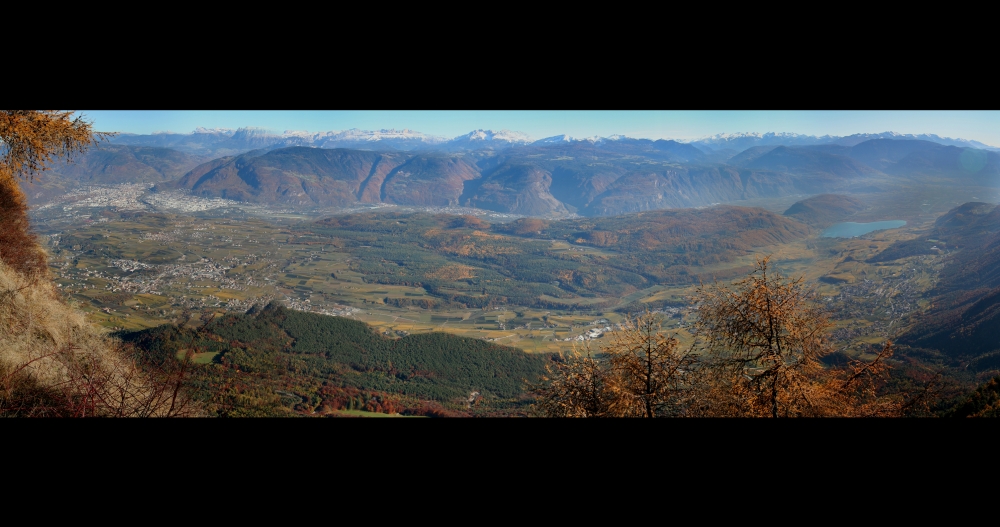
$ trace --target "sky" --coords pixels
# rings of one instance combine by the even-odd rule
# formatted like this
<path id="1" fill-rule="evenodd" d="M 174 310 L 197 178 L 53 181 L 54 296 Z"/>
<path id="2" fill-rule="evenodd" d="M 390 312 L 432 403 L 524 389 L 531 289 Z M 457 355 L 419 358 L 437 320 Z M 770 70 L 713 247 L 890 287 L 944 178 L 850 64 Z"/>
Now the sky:
<path id="1" fill-rule="evenodd" d="M 840 136 L 891 131 L 906 134 L 928 134 L 979 141 L 988 145 L 1000 147 L 1000 111 L 626 111 L 276 111 L 167 111 L 81 110 L 82 114 L 94 123 L 95 130 L 143 134 L 158 132 L 190 133 L 197 127 L 224 128 L 256 127 L 275 131 L 298 130 L 316 132 L 356 128 L 365 130 L 408 129 L 446 138 L 456 137 L 477 129 L 509 130 L 523 132 L 536 139 L 565 134 L 575 137 L 607 136 L 617 134 L 638 138 L 692 140 L 723 133 L 756 132 L 786 132 L 820 136 L 827 135 Z"/>

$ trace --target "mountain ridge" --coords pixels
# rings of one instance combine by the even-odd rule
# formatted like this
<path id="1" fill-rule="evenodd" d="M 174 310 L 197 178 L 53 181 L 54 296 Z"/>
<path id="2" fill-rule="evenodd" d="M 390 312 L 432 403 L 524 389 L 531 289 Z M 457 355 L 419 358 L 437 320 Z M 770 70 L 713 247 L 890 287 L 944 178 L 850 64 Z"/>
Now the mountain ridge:
<path id="1" fill-rule="evenodd" d="M 381 203 L 412 206 L 463 206 L 519 215 L 565 217 L 575 214 L 603 216 L 660 209 L 698 207 L 751 199 L 806 195 L 882 192 L 912 182 L 958 185 L 995 186 L 1000 180 L 1000 154 L 915 140 L 874 139 L 854 145 L 755 146 L 721 164 L 694 146 L 673 141 L 621 138 L 609 142 L 571 141 L 544 142 L 479 151 L 332 149 L 298 146 L 262 149 L 208 161 L 175 181 L 161 184 L 157 188 L 187 189 L 202 197 L 309 207 L 340 207 L 363 203 Z M 478 140 L 493 140 L 484 134 Z"/>
<path id="2" fill-rule="evenodd" d="M 606 136 L 575 137 L 564 134 L 533 140 L 529 134 L 507 130 L 478 129 L 462 135 L 450 138 L 404 129 L 361 130 L 357 128 L 316 132 L 289 130 L 279 133 L 259 128 L 213 129 L 198 127 L 191 133 L 155 132 L 151 134 L 122 133 L 111 139 L 111 143 L 138 146 L 154 146 L 172 148 L 191 154 L 218 157 L 236 154 L 262 147 L 314 146 L 322 148 L 369 148 L 403 150 L 440 149 L 447 151 L 458 151 L 482 149 L 502 149 L 535 145 L 585 143 L 600 145 L 624 140 L 658 142 L 665 141 L 688 145 L 706 153 L 733 150 L 738 153 L 754 146 L 803 146 L 825 144 L 834 144 L 851 147 L 872 139 L 919 140 L 950 146 L 981 149 L 1000 152 L 1000 148 L 973 140 L 943 137 L 933 134 L 903 134 L 892 132 L 854 134 L 847 136 L 817 136 L 782 132 L 721 134 L 690 140 L 640 138 L 617 134 Z"/>

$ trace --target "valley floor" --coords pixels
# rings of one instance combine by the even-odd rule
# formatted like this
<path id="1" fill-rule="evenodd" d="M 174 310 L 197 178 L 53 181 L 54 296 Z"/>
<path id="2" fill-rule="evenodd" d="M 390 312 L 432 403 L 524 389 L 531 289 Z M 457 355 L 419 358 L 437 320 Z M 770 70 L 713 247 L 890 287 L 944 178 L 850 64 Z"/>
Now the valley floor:
<path id="1" fill-rule="evenodd" d="M 131 186 L 118 199 L 132 200 L 126 205 L 101 198 L 111 193 L 99 189 L 35 211 L 36 222 L 47 243 L 59 288 L 101 325 L 115 329 L 140 329 L 182 319 L 194 324 L 213 313 L 242 312 L 254 305 L 278 299 L 293 309 L 346 317 L 369 323 L 388 335 L 440 331 L 515 346 L 530 352 L 565 352 L 590 344 L 599 346 L 603 333 L 619 324 L 626 309 L 645 306 L 665 314 L 668 328 L 688 340 L 685 329 L 691 321 L 692 308 L 686 302 L 698 284 L 652 284 L 621 295 L 586 295 L 559 309 L 507 304 L 473 308 L 442 301 L 420 285 L 373 283 L 358 265 L 367 242 L 325 238 L 309 230 L 309 216 L 297 216 L 284 211 L 257 214 L 210 200 L 178 200 L 160 195 L 154 201 Z M 922 294 L 932 287 L 946 252 L 875 264 L 864 262 L 896 241 L 912 238 L 923 232 L 945 207 L 964 197 L 920 194 L 898 196 L 890 202 L 869 199 L 874 205 L 851 221 L 909 218 L 907 226 L 850 239 L 819 238 L 818 230 L 805 239 L 764 247 L 721 263 L 693 267 L 698 276 L 707 279 L 717 274 L 731 279 L 733 270 L 749 267 L 757 256 L 772 254 L 772 261 L 788 276 L 801 277 L 814 288 L 817 299 L 829 308 L 838 324 L 833 336 L 851 350 L 890 337 L 907 325 L 908 315 L 926 306 Z M 552 256 L 620 258 L 614 250 L 552 239 L 547 249 Z M 789 206 L 790 198 L 759 203 L 774 210 Z M 492 221 L 509 221 L 513 218 L 479 211 L 479 216 Z M 458 283 L 465 277 L 459 272 L 449 278 Z M 443 259 L 439 264 L 445 267 L 453 263 Z"/>

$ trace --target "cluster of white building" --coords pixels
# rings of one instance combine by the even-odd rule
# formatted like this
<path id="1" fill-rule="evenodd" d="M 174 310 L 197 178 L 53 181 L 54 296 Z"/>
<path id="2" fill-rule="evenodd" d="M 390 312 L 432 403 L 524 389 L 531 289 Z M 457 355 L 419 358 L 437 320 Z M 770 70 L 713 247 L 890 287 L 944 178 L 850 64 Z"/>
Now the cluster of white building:
<path id="1" fill-rule="evenodd" d="M 285 305 L 290 309 L 294 310 L 331 316 L 349 317 L 361 313 L 361 310 L 358 308 L 336 304 L 328 306 L 319 306 L 313 305 L 309 299 L 304 300 L 288 297 L 284 301 Z"/>
<path id="2" fill-rule="evenodd" d="M 69 212 L 77 208 L 115 208 L 119 210 L 145 210 L 149 207 L 139 200 L 151 185 L 147 184 L 122 184 L 110 186 L 87 186 L 71 190 L 56 200 L 38 207 L 39 210 L 61 206 L 65 212 Z"/>
<path id="3" fill-rule="evenodd" d="M 174 191 L 164 191 L 146 194 L 141 201 L 156 209 L 164 209 L 182 212 L 198 212 L 220 208 L 238 207 L 246 204 L 237 201 L 220 198 L 204 198 L 193 195 L 189 192 L 181 190 Z"/>

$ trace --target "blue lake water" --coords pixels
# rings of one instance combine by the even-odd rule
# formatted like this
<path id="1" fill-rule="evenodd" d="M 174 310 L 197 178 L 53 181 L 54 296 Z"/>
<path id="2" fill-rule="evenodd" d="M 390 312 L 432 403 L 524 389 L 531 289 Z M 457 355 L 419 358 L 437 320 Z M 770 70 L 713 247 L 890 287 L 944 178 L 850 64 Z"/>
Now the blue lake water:
<path id="1" fill-rule="evenodd" d="M 878 230 L 898 228 L 905 225 L 907 221 L 901 220 L 879 221 L 881 222 L 861 223 L 847 222 L 835 224 L 822 232 L 821 237 L 826 237 L 849 238 L 869 233 Z"/>

